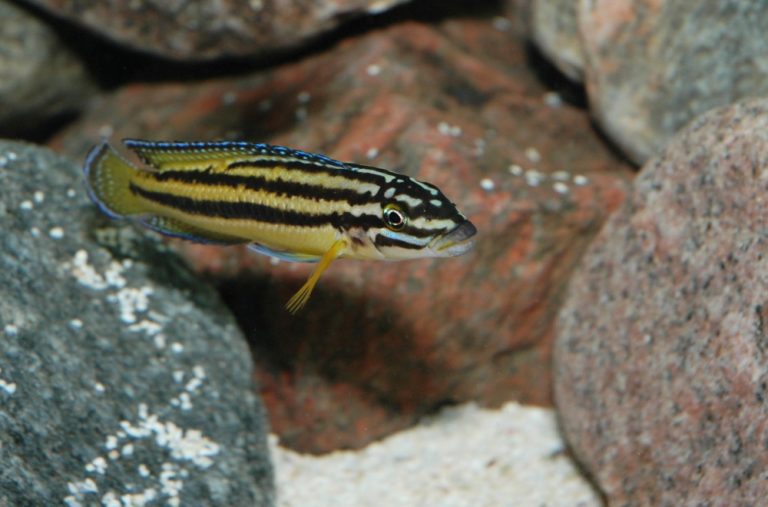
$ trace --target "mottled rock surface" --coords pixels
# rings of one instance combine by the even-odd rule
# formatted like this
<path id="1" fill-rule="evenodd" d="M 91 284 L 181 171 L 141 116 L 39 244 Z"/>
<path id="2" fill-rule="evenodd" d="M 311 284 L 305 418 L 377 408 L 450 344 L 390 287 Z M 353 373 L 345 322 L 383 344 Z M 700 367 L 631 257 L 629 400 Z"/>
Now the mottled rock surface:
<path id="1" fill-rule="evenodd" d="M 594 476 L 612 505 L 762 505 L 768 497 L 768 417 L 768 337 L 765 323 L 768 316 L 768 270 L 766 212 L 768 200 L 768 100 L 754 100 L 701 116 L 671 142 L 667 150 L 644 168 L 624 206 L 610 220 L 586 254 L 571 282 L 570 292 L 560 316 L 555 352 L 556 398 L 565 434 L 577 457 Z"/>
<path id="2" fill-rule="evenodd" d="M 542 51 L 569 77 L 576 78 L 583 75 L 594 116 L 610 138 L 636 163 L 641 164 L 662 149 L 673 134 L 698 115 L 712 108 L 730 104 L 741 98 L 760 96 L 768 92 L 768 43 L 763 35 L 768 32 L 768 4 L 760 0 L 708 0 L 697 2 L 677 2 L 665 0 L 604 0 L 554 1 L 538 0 L 532 6 L 532 36 Z"/>
<path id="3" fill-rule="evenodd" d="M 253 391 L 247 345 L 215 293 L 190 273 L 168 250 L 105 222 L 83 194 L 79 168 L 44 149 L 18 143 L 0 142 L 0 445 L 0 505 L 203 505 L 208 506 L 273 505 L 273 490 L 263 410 Z"/>
<path id="4" fill-rule="evenodd" d="M 28 12 L 4 0 L 0 0 L 0 136 L 27 135 L 58 116 L 80 110 L 95 88 L 82 63 L 63 43 L 53 30 Z"/>
<path id="5" fill-rule="evenodd" d="M 130 0 L 119 0 L 108 2 L 97 0 L 29 0 L 34 4 L 58 16 L 64 17 L 122 45 L 168 58 L 184 60 L 201 60 L 222 57 L 261 55 L 305 43 L 322 33 L 338 27 L 343 21 L 365 15 L 376 15 L 406 0 L 182 0 L 171 2 L 137 2 Z"/>
<path id="6" fill-rule="evenodd" d="M 531 0 L 531 35 L 539 48 L 556 66 L 561 72 L 573 80 L 579 82 L 583 81 L 584 57 L 577 16 L 579 5 L 579 0 Z"/>
<path id="7" fill-rule="evenodd" d="M 454 20 L 434 26 L 406 23 L 351 39 L 318 56 L 249 77 L 208 82 L 198 85 L 135 85 L 97 102 L 87 115 L 53 144 L 79 158 L 100 136 L 166 139 L 234 138 L 264 141 L 325 153 L 336 158 L 394 169 L 436 184 L 469 215 L 479 230 L 477 250 L 461 258 L 391 263 L 337 261 L 323 277 L 306 309 L 293 318 L 282 307 L 307 277 L 313 266 L 272 262 L 242 249 L 176 244 L 193 265 L 217 279 L 252 340 L 262 363 L 258 373 L 273 426 L 287 445 L 317 451 L 360 445 L 413 422 L 417 416 L 447 402 L 473 399 L 495 404 L 512 398 L 533 403 L 550 403 L 551 389 L 549 370 L 553 322 L 569 272 L 608 212 L 621 202 L 630 173 L 606 148 L 590 127 L 589 115 L 542 85 L 530 70 L 522 30 L 512 20 Z"/>
<path id="8" fill-rule="evenodd" d="M 582 1 L 580 22 L 587 64 L 587 85 L 594 116 L 612 139 L 636 162 L 642 163 L 662 149 L 674 133 L 698 115 L 712 108 L 729 104 L 739 99 L 768 93 L 768 40 L 762 34 L 768 33 L 768 3 L 758 0 L 709 0 L 697 2 L 681 2 L 650 0 L 598 0 L 590 2 Z"/>

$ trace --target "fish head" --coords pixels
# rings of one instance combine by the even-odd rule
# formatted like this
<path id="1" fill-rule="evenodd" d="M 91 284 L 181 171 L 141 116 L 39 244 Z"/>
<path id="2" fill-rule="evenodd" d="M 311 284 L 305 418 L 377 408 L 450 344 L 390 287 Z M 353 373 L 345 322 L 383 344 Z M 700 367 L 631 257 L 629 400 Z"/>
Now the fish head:
<path id="1" fill-rule="evenodd" d="M 477 229 L 438 188 L 430 184 L 409 178 L 402 177 L 393 181 L 379 193 L 381 197 L 380 208 L 380 225 L 368 229 L 368 239 L 382 258 L 392 260 L 400 260 L 437 257 L 449 257 L 461 255 L 472 249 Z"/>

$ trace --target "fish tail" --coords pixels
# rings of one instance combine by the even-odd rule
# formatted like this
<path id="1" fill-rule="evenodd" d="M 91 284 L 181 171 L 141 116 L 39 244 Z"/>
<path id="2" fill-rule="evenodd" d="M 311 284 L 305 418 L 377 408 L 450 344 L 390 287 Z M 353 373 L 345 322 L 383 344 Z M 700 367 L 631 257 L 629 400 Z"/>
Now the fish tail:
<path id="1" fill-rule="evenodd" d="M 113 218 L 121 218 L 127 215 L 141 213 L 145 211 L 140 202 L 130 190 L 130 183 L 138 170 L 131 164 L 126 161 L 104 141 L 91 150 L 85 162 L 84 171 L 86 185 L 89 196 L 100 208 L 103 212 Z"/>

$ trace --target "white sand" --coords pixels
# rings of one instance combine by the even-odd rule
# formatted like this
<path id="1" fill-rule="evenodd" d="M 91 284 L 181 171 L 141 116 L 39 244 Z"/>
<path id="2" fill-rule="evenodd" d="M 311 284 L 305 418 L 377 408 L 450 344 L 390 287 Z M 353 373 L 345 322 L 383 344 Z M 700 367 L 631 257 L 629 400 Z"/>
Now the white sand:
<path id="1" fill-rule="evenodd" d="M 280 447 L 273 437 L 271 445 L 276 471 L 279 507 L 376 507 L 382 506 L 423 507 L 485 507 L 518 506 L 547 507 L 599 507 L 601 502 L 591 487 L 579 474 L 570 460 L 562 453 L 563 443 L 556 429 L 554 411 L 510 403 L 498 410 L 480 409 L 471 404 L 449 409 L 416 427 L 391 436 L 359 451 L 341 451 L 318 457 L 299 454 Z"/>

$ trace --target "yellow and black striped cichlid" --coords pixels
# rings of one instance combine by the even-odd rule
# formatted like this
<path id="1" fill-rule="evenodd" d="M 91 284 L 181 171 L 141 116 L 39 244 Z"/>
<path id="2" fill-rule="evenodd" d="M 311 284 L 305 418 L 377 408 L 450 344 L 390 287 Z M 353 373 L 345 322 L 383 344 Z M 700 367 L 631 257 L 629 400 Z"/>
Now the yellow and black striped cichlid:
<path id="1" fill-rule="evenodd" d="M 325 156 L 273 145 L 244 142 L 157 142 L 128 139 L 123 141 L 149 168 L 142 170 L 129 163 L 105 142 L 93 148 L 86 159 L 84 171 L 89 196 L 111 218 L 129 218 L 163 234 L 199 242 L 221 244 L 248 244 L 255 251 L 284 260 L 319 263 L 313 274 L 285 306 L 293 313 L 304 306 L 320 276 L 336 258 L 393 260 L 462 255 L 472 248 L 476 228 L 437 187 L 388 170 L 337 161 Z"/>

